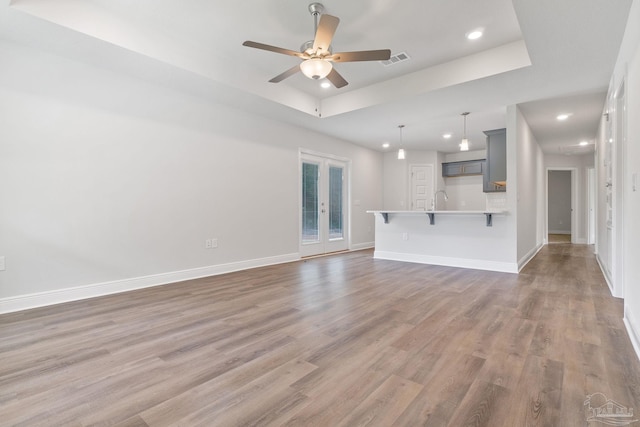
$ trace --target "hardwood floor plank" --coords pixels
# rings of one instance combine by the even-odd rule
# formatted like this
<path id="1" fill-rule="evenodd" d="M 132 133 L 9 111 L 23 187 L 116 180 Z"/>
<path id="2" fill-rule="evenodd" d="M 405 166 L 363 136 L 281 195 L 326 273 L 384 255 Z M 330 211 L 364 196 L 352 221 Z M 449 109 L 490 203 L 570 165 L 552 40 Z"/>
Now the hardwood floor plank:
<path id="1" fill-rule="evenodd" d="M 397 376 L 392 375 L 359 405 L 354 410 L 349 416 L 337 425 L 346 427 L 367 425 L 376 426 L 388 426 L 392 424 L 406 408 L 416 397 L 424 386 Z"/>
<path id="2" fill-rule="evenodd" d="M 491 427 L 499 425 L 503 421 L 504 407 L 508 406 L 509 396 L 509 391 L 501 386 L 495 384 L 476 380 L 456 411 L 455 417 L 446 425 L 452 427 Z"/>
<path id="3" fill-rule="evenodd" d="M 519 275 L 372 259 L 372 250 L 344 253 L 24 311 L 0 316 L 0 426 L 84 426 L 89 425 L 150 426 L 180 425 L 275 426 L 383 425 L 388 426 L 559 426 L 586 425 L 584 400 L 596 392 L 632 409 L 640 406 L 640 364 L 623 325 L 623 301 L 612 297 L 589 246 L 558 244 L 543 247 Z"/>
<path id="4" fill-rule="evenodd" d="M 511 407 L 507 418 L 512 421 L 514 426 L 535 426 L 540 425 L 557 426 L 562 425 L 561 399 L 563 379 L 563 363 L 533 355 L 529 355 L 526 360 L 518 386 L 511 399 Z"/>
<path id="5" fill-rule="evenodd" d="M 425 377 L 423 384 L 424 388 L 396 421 L 395 425 L 405 425 L 446 426 L 453 415 L 479 373 L 486 360 L 460 352 L 456 354 L 448 354 L 438 359 L 431 369 L 431 375 Z"/>

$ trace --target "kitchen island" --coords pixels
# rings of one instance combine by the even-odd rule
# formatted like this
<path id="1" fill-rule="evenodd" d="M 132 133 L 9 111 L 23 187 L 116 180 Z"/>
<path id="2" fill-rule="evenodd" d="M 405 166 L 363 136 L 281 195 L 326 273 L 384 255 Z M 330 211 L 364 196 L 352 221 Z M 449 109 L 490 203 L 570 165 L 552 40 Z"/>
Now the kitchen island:
<path id="1" fill-rule="evenodd" d="M 458 210 L 412 211 L 382 210 L 372 210 L 367 212 L 375 215 L 375 258 L 400 261 L 515 273 L 519 270 L 509 230 L 508 212 L 503 210 L 476 210 L 470 211 Z"/>

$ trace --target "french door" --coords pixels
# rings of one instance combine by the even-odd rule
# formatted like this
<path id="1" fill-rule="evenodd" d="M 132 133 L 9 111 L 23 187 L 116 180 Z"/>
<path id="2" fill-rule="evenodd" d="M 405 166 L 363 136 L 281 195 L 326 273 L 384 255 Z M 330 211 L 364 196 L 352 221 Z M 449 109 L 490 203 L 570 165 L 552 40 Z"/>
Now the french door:
<path id="1" fill-rule="evenodd" d="M 348 161 L 307 153 L 301 153 L 300 170 L 300 255 L 304 257 L 345 250 L 349 248 L 348 239 Z"/>

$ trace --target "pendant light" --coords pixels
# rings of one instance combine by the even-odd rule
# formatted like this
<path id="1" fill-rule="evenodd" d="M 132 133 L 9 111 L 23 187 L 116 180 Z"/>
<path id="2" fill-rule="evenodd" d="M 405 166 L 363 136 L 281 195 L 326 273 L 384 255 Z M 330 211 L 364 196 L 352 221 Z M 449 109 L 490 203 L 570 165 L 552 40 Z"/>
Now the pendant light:
<path id="1" fill-rule="evenodd" d="M 469 149 L 469 142 L 466 135 L 466 118 L 469 113 L 470 112 L 466 112 L 462 113 L 464 123 L 463 128 L 463 137 L 460 144 L 459 143 L 460 151 L 468 151 Z"/>
<path id="2" fill-rule="evenodd" d="M 405 158 L 405 151 L 402 147 L 402 130 L 404 127 L 404 125 L 399 125 L 398 127 L 400 131 L 400 147 L 398 151 L 398 155 L 397 156 L 398 160 L 404 160 Z"/>

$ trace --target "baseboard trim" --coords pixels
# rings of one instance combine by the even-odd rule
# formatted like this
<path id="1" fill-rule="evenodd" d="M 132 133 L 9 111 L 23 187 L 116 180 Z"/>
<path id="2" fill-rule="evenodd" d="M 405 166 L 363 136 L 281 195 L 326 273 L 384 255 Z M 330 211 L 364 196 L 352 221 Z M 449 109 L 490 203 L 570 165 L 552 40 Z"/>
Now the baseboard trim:
<path id="1" fill-rule="evenodd" d="M 601 261 L 599 254 L 596 254 L 596 260 L 608 286 L 611 294 L 613 296 L 615 296 L 613 291 L 613 287 L 611 279 L 608 274 Z"/>
<path id="2" fill-rule="evenodd" d="M 544 244 L 539 244 L 539 245 L 533 248 L 522 258 L 518 262 L 518 272 L 519 272 L 536 256 L 539 251 L 543 248 Z"/>
<path id="3" fill-rule="evenodd" d="M 518 273 L 518 267 L 516 263 L 501 262 L 484 260 L 434 256 L 418 254 L 413 254 L 384 251 L 374 251 L 374 258 L 379 259 L 408 262 L 446 266 L 453 267 L 482 270 L 510 273 Z"/>
<path id="4" fill-rule="evenodd" d="M 364 242 L 366 243 L 361 243 L 352 245 L 350 250 L 352 251 L 356 251 L 361 250 L 370 249 L 375 247 L 375 242 Z"/>
<path id="5" fill-rule="evenodd" d="M 637 357 L 640 361 L 640 326 L 637 322 L 631 311 L 625 303 L 624 310 L 624 316 L 623 320 L 629 337 L 631 341 Z"/>
<path id="6" fill-rule="evenodd" d="M 0 299 L 0 313 L 8 313 L 57 304 L 140 289 L 222 274 L 243 270 L 296 261 L 300 259 L 299 253 L 290 253 L 276 256 L 197 268 L 126 279 L 86 285 L 38 293 L 28 294 Z"/>

